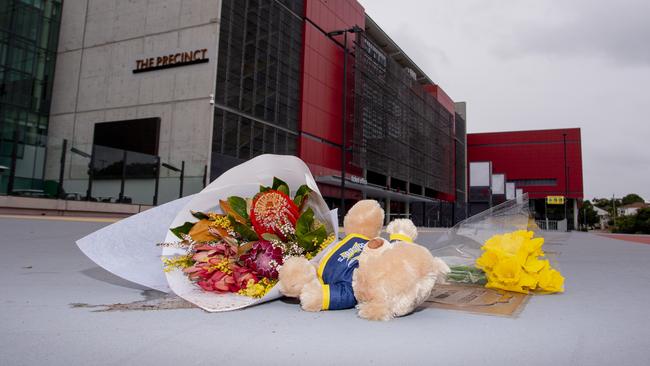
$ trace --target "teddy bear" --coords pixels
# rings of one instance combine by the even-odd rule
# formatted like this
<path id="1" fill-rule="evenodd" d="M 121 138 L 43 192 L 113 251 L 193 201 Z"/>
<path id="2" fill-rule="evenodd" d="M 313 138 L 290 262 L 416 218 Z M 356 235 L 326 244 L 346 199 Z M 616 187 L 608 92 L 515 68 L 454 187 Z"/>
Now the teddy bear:
<path id="1" fill-rule="evenodd" d="M 437 281 L 443 281 L 446 274 L 450 271 L 448 266 L 440 259 L 433 256 L 426 248 L 413 242 L 417 237 L 417 229 L 410 219 L 395 219 L 386 228 L 391 241 L 381 238 L 380 234 L 384 220 L 384 211 L 376 200 L 361 200 L 352 207 L 344 218 L 344 226 L 345 238 L 334 244 L 315 266 L 303 257 L 289 257 L 279 271 L 279 284 L 280 292 L 289 297 L 299 298 L 303 310 L 312 311 L 348 309 L 356 306 L 359 317 L 370 320 L 389 320 L 395 317 L 407 315 L 426 300 Z"/>

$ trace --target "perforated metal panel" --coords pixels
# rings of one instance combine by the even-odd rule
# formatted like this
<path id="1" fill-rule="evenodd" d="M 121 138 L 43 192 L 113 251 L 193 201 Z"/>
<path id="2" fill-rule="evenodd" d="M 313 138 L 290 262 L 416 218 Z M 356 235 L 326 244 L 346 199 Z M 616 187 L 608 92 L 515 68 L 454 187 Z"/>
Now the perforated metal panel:
<path id="1" fill-rule="evenodd" d="M 455 193 L 454 180 L 454 137 L 452 133 L 453 116 L 429 93 L 413 78 L 413 74 L 389 57 L 365 35 L 360 35 L 355 53 L 355 74 L 352 154 L 355 165 L 437 191 L 451 194 Z"/>
<path id="2" fill-rule="evenodd" d="M 224 0 L 222 6 L 215 105 L 215 114 L 213 134 L 213 156 L 219 158 L 224 155 L 237 158 L 242 161 L 264 153 L 296 154 L 300 98 L 301 54 L 303 1 Z M 219 171 L 217 162 L 213 161 L 214 172 Z"/>

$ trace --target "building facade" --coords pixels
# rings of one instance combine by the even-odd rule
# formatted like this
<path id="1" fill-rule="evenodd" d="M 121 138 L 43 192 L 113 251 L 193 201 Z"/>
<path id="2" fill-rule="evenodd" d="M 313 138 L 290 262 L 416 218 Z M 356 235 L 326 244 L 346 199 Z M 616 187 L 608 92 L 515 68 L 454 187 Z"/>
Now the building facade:
<path id="1" fill-rule="evenodd" d="M 469 168 L 470 214 L 475 214 L 506 199 L 512 199 L 518 194 L 527 193 L 536 219 L 562 220 L 567 219 L 569 228 L 577 227 L 578 205 L 584 197 L 583 190 L 582 156 L 581 149 L 581 132 L 579 128 L 483 133 L 467 134 L 467 147 Z M 557 204 L 563 200 L 547 200 L 547 197 L 561 197 L 566 200 L 566 213 L 564 203 Z"/>
<path id="2" fill-rule="evenodd" d="M 58 0 L 3 0 L 0 4 L 0 167 L 0 173 L 4 176 L 12 175 L 13 179 L 0 179 L 0 192 L 6 192 L 10 184 L 15 190 L 35 188 L 43 188 L 47 133 L 60 22 L 62 2 Z M 16 157 L 12 165 L 12 155 Z M 21 144 L 13 143 L 20 140 Z"/>
<path id="3" fill-rule="evenodd" d="M 51 181 L 62 175 L 63 189 L 78 196 L 148 203 L 155 188 L 158 204 L 178 197 L 178 168 L 184 166 L 185 194 L 195 192 L 227 169 L 262 153 L 298 155 L 308 164 L 330 206 L 338 207 L 344 195 L 346 208 L 363 197 L 376 198 L 384 205 L 389 217 L 411 217 L 419 225 L 448 226 L 465 217 L 465 111 L 423 72 L 389 36 L 370 18 L 356 0 L 228 0 L 167 1 L 66 0 L 63 11 L 48 132 L 52 157 L 44 172 Z M 60 154 L 63 139 L 72 153 Z M 342 171 L 346 176 L 344 193 L 340 185 Z M 349 33 L 330 33 L 341 30 L 356 30 Z"/>

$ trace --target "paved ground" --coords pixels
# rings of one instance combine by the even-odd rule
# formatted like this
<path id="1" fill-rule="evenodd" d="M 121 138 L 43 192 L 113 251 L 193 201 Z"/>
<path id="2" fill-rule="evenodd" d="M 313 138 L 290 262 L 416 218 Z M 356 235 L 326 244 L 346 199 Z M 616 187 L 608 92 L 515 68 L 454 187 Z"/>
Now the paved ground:
<path id="1" fill-rule="evenodd" d="M 427 308 L 409 316 L 385 323 L 368 322 L 357 318 L 353 310 L 312 313 L 302 312 L 296 304 L 281 300 L 237 312 L 210 314 L 164 298 L 161 293 L 146 290 L 116 277 L 97 267 L 75 247 L 75 240 L 101 227 L 107 223 L 0 218 L 0 365 L 83 365 L 87 364 L 114 365 L 274 364 L 341 365 L 349 364 L 406 365 L 650 365 L 650 322 L 648 314 L 650 301 L 650 247 L 583 233 L 575 233 L 551 237 L 546 249 L 560 253 L 559 264 L 567 279 L 566 294 L 534 297 L 518 318 L 504 318 Z M 130 304 L 125 308 L 152 309 L 161 304 L 174 310 L 122 311 L 125 306 L 96 307 L 90 305 Z M 426 233 L 420 240 L 432 240 L 436 233 Z"/>

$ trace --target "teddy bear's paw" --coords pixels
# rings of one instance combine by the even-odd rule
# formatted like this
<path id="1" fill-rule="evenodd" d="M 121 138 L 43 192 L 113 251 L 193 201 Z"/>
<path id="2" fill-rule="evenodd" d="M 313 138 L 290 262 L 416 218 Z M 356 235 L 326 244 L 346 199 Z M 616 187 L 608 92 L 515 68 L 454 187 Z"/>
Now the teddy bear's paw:
<path id="1" fill-rule="evenodd" d="M 362 303 L 357 306 L 359 310 L 358 314 L 361 318 L 369 320 L 382 321 L 387 321 L 392 319 L 393 315 L 389 308 L 386 304 L 382 303 L 372 302 Z"/>
<path id="2" fill-rule="evenodd" d="M 317 312 L 322 309 L 323 297 L 323 293 L 322 286 L 318 280 L 314 280 L 305 285 L 300 295 L 300 300 L 302 309 L 306 311 Z"/>
<path id="3" fill-rule="evenodd" d="M 447 276 L 451 271 L 448 265 L 441 259 L 437 257 L 434 257 L 432 262 L 433 266 L 434 283 L 447 284 Z"/>
<path id="4" fill-rule="evenodd" d="M 316 272 L 314 267 L 305 257 L 289 257 L 284 263 L 279 270 L 279 288 L 281 293 L 289 297 L 299 297 L 304 286 L 316 278 Z"/>

